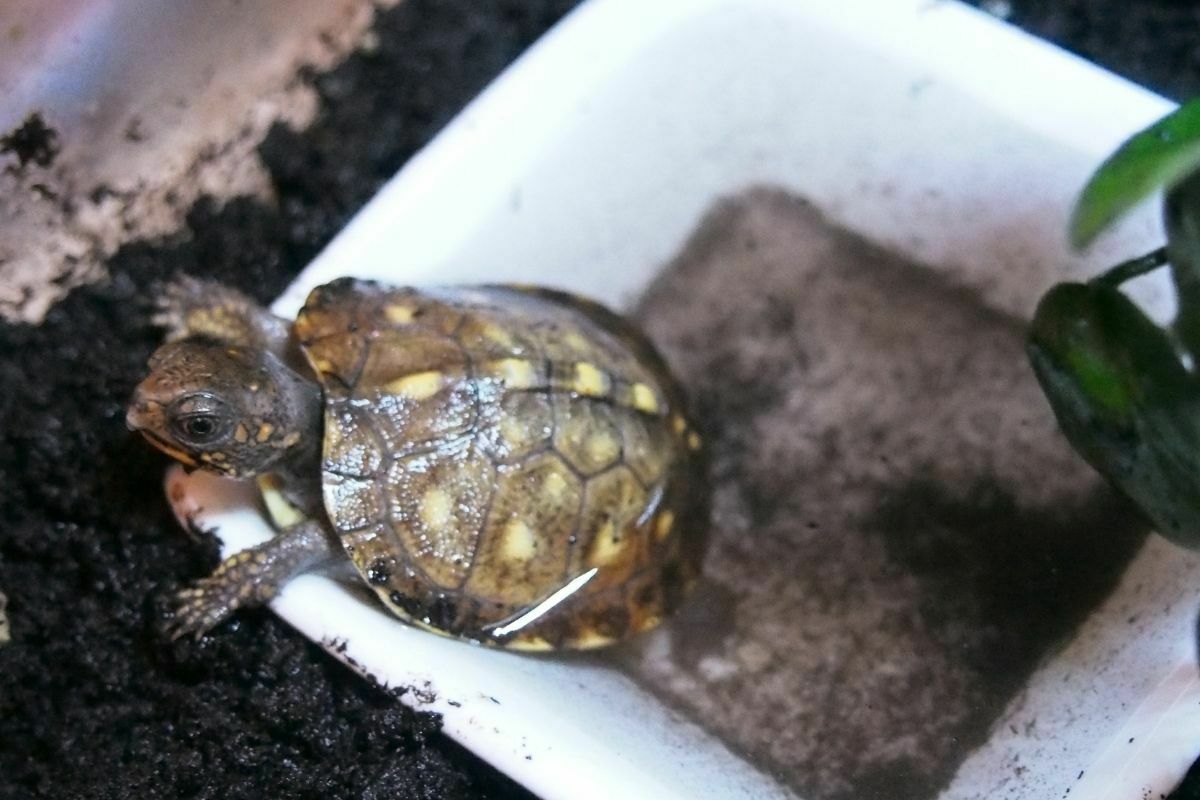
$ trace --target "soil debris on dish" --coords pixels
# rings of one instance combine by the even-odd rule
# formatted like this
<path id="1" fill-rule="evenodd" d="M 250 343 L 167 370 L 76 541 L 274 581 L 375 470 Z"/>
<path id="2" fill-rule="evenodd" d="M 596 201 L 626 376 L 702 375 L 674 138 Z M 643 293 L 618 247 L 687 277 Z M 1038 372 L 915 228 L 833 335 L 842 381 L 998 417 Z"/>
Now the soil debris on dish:
<path id="1" fill-rule="evenodd" d="M 946 783 L 1035 667 L 1105 597 L 1144 538 L 1146 525 L 1132 506 L 1108 490 L 1059 435 L 1023 354 L 1023 323 L 986 307 L 971 293 L 829 224 L 812 206 L 797 198 L 764 188 L 716 207 L 642 301 L 638 316 L 692 394 L 714 461 L 714 522 L 701 597 L 662 633 L 623 655 L 626 668 L 807 799 L 930 798 Z"/>
<path id="2" fill-rule="evenodd" d="M 32 112 L 19 127 L 0 137 L 0 154 L 10 154 L 16 157 L 19 168 L 24 168 L 29 162 L 43 169 L 52 165 L 60 149 L 59 133 L 47 124 L 40 112 Z"/>

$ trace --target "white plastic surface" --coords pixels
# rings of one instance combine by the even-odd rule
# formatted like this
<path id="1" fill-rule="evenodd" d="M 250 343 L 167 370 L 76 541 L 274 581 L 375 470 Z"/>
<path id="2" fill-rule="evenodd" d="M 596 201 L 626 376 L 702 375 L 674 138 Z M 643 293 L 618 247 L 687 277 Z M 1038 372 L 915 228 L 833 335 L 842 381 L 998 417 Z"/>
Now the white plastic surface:
<path id="1" fill-rule="evenodd" d="M 833 219 L 973 287 L 995 308 L 1025 316 L 1049 282 L 1089 272 L 1161 243 L 1158 223 L 1150 212 L 1137 215 L 1082 260 L 1065 251 L 1063 233 L 1070 202 L 1089 171 L 1121 138 L 1170 109 L 1166 101 L 952 2 L 889 0 L 802 3 L 789 0 L 591 0 L 530 51 L 389 183 L 275 305 L 279 313 L 293 314 L 311 286 L 346 273 L 404 283 L 517 280 L 561 285 L 619 305 L 636 294 L 675 251 L 714 200 L 755 184 L 777 185 L 810 198 Z M 429 689 L 406 697 L 443 713 L 448 733 L 545 798 L 719 798 L 787 796 L 787 792 L 619 674 L 587 657 L 537 658 L 483 650 L 405 628 L 354 593 L 322 577 L 306 576 L 292 583 L 274 605 L 279 614 L 315 640 L 344 642 L 342 656 L 388 684 Z M 1036 673 L 983 746 L 966 761 L 944 797 L 967 797 L 1120 797 L 1117 786 L 1167 792 L 1200 745 L 1200 697 L 1193 641 L 1200 559 L 1156 539 L 1138 556 L 1118 590 L 1062 651 Z M 215 479 L 175 474 L 203 515 L 233 550 L 269 533 L 242 493 Z M 1160 287 L 1149 284 L 1144 293 L 1161 313 L 1171 303 Z"/>

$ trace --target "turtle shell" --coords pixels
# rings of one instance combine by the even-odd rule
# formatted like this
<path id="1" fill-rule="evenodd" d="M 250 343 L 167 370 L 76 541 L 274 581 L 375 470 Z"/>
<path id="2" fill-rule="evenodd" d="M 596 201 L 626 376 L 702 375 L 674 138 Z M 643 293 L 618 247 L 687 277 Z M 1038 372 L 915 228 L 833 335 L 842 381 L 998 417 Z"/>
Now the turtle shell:
<path id="1" fill-rule="evenodd" d="M 313 290 L 295 323 L 295 336 L 325 391 L 322 481 L 325 509 L 358 571 L 393 613 L 424 628 L 496 646 L 524 649 L 588 648 L 602 646 L 654 626 L 673 609 L 697 574 L 708 514 L 699 435 L 686 415 L 680 390 L 652 346 L 621 317 L 595 303 L 553 290 L 508 286 L 415 290 L 344 278 Z"/>

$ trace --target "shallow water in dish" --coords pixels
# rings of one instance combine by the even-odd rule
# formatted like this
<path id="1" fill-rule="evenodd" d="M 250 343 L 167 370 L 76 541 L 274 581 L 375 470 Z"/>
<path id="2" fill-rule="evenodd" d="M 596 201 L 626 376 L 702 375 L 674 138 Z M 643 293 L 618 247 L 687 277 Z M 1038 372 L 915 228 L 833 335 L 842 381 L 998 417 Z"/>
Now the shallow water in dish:
<path id="1" fill-rule="evenodd" d="M 712 447 L 714 525 L 703 586 L 669 626 L 607 656 L 649 689 L 808 799 L 935 797 L 1041 661 L 1107 594 L 1146 533 L 1132 507 L 1108 490 L 1062 440 L 1025 360 L 1021 321 L 989 309 L 974 295 L 830 225 L 807 203 L 779 192 L 758 189 L 715 208 L 644 298 L 636 314 L 690 391 Z"/>

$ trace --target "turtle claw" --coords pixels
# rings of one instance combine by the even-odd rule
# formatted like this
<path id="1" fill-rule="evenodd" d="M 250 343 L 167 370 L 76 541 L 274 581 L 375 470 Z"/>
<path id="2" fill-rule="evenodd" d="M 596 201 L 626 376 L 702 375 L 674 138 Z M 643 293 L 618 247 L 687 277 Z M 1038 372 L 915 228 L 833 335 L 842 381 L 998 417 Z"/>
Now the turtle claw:
<path id="1" fill-rule="evenodd" d="M 236 553 L 227 558 L 209 575 L 178 591 L 174 596 L 174 616 L 168 627 L 172 640 L 191 634 L 199 639 L 241 607 L 265 605 L 277 595 L 281 581 L 292 574 L 295 563 L 287 557 L 287 548 L 294 542 L 303 546 L 309 541 L 302 535 L 291 537 L 277 537 L 253 548 Z"/>
<path id="2" fill-rule="evenodd" d="M 204 313 L 213 306 L 213 291 L 229 291 L 186 275 L 179 275 L 173 279 L 158 285 L 154 294 L 154 311 L 149 320 L 154 326 L 164 330 L 166 342 L 184 338 L 192 334 L 195 325 L 197 313 Z"/>
<path id="3" fill-rule="evenodd" d="M 192 337 L 202 337 L 235 346 L 281 346 L 287 341 L 288 325 L 258 306 L 251 298 L 238 291 L 215 282 L 202 280 L 183 274 L 156 286 L 150 322 L 164 331 L 164 340 L 169 342 Z"/>
<path id="4" fill-rule="evenodd" d="M 173 641 L 189 635 L 198 641 L 209 631 L 225 619 L 242 604 L 236 587 L 216 577 L 209 577 L 200 580 L 185 589 L 178 591 L 174 596 L 174 617 L 166 627 L 166 631 Z"/>

